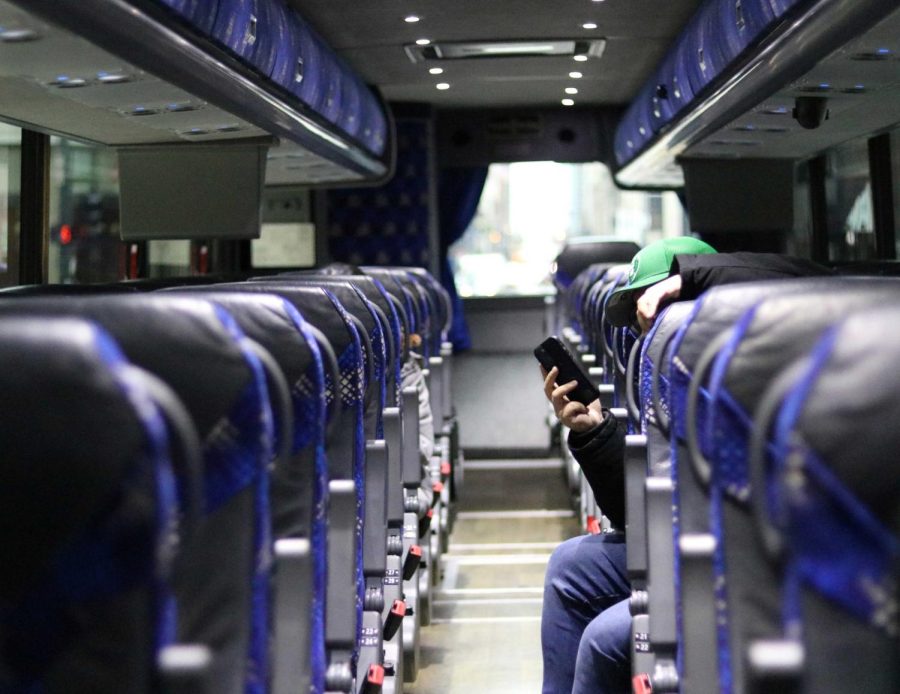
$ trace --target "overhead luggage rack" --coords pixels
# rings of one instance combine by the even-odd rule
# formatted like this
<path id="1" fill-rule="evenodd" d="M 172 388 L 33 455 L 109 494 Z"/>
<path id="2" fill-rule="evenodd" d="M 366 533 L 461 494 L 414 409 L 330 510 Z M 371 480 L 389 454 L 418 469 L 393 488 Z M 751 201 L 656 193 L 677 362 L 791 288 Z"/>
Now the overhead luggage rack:
<path id="1" fill-rule="evenodd" d="M 679 158 L 752 156 L 756 158 L 806 157 L 824 150 L 855 135 L 888 127 L 894 122 L 893 100 L 865 98 L 871 84 L 892 89 L 893 77 L 888 73 L 896 48 L 897 5 L 889 0 L 755 0 L 736 3 L 727 0 L 706 0 L 625 112 L 616 130 L 613 149 L 620 186 L 672 188 L 685 185 Z M 832 115 L 850 112 L 836 124 L 826 123 L 813 131 L 799 127 L 790 117 L 795 98 L 811 94 L 829 96 Z M 785 116 L 777 123 L 759 121 L 760 114 Z M 780 134 L 791 131 L 790 148 Z"/>
<path id="2" fill-rule="evenodd" d="M 198 4 L 173 0 L 0 0 L 0 111 L 4 118 L 33 128 L 111 146 L 249 141 L 275 137 L 284 145 L 270 149 L 270 166 L 278 169 L 278 183 L 324 183 L 380 180 L 390 172 L 392 152 L 390 124 L 385 105 L 283 0 L 220 0 Z M 214 15 L 224 7 L 241 27 L 221 26 Z M 291 166 L 277 166 L 281 148 L 296 156 Z"/>

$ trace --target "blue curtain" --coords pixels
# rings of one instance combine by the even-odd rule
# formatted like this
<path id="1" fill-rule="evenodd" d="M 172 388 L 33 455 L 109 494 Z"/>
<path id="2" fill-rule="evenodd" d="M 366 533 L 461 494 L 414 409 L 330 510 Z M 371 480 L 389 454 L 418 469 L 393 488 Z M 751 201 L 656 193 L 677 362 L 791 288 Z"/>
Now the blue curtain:
<path id="1" fill-rule="evenodd" d="M 458 294 L 448 256 L 448 250 L 451 245 L 462 237 L 475 215 L 487 175 L 488 167 L 455 167 L 440 170 L 438 180 L 439 221 L 441 276 L 441 282 L 450 294 L 453 304 L 453 322 L 449 337 L 456 351 L 465 351 L 471 347 L 471 340 L 463 312 L 461 299 Z"/>

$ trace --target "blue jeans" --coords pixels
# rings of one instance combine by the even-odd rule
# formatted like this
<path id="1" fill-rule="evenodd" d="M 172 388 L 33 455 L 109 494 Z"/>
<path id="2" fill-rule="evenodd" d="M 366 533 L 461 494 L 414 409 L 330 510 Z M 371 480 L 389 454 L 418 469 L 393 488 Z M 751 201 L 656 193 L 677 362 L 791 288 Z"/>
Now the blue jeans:
<path id="1" fill-rule="evenodd" d="M 549 694 L 617 694 L 630 691 L 630 647 L 631 617 L 627 607 L 631 591 L 626 571 L 625 540 L 623 534 L 583 535 L 567 540 L 555 550 L 549 562 L 545 580 L 541 632 L 544 671 L 542 693 Z"/>

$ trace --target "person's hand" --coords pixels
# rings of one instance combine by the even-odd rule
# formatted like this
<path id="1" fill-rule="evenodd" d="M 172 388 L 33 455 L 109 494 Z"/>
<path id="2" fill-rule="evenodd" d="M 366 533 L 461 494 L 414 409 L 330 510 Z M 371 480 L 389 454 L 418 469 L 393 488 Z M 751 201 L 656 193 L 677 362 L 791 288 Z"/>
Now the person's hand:
<path id="1" fill-rule="evenodd" d="M 679 297 L 682 286 L 682 280 L 680 275 L 675 275 L 648 287 L 637 300 L 637 320 L 642 332 L 646 333 L 652 325 L 662 304 L 666 302 Z"/>
<path id="2" fill-rule="evenodd" d="M 578 433 L 583 433 L 599 425 L 603 420 L 603 415 L 600 400 L 595 400 L 587 406 L 579 402 L 570 400 L 567 395 L 577 387 L 577 381 L 573 381 L 557 387 L 556 379 L 559 374 L 558 368 L 554 367 L 548 372 L 541 366 L 541 372 L 544 379 L 544 392 L 554 409 L 556 415 L 563 425 Z"/>

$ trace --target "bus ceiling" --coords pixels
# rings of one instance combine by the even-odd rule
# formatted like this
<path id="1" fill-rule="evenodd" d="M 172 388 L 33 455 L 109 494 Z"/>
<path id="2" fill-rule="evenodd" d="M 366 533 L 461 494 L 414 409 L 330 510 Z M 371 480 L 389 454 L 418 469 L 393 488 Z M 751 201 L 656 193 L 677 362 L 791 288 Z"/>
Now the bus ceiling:
<path id="1" fill-rule="evenodd" d="M 239 6 L 231 0 L 189 4 L 171 0 L 0 0 L 0 116 L 28 127 L 118 147 L 255 142 L 267 151 L 266 180 L 278 184 L 335 185 L 383 182 L 392 174 L 394 143 L 391 111 L 422 103 L 434 117 L 441 164 L 464 164 L 545 159 L 606 162 L 624 187 L 677 188 L 685 185 L 681 159 L 804 158 L 859 135 L 877 133 L 895 124 L 900 98 L 897 76 L 900 47 L 900 12 L 894 0 L 676 0 L 672 2 L 580 0 L 459 0 L 446 7 L 382 0 L 257 0 L 254 12 L 236 13 L 237 23 L 217 22 L 216 8 Z"/>

